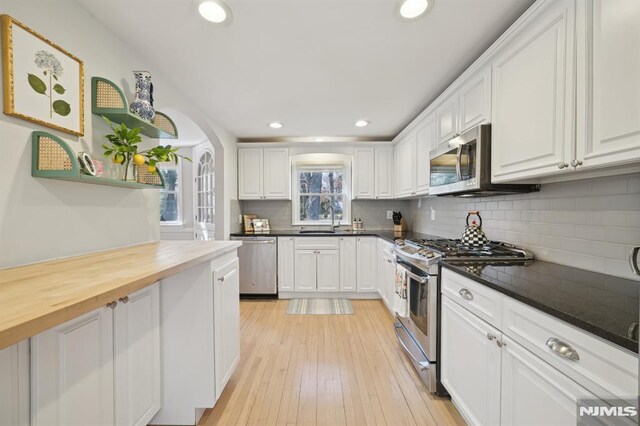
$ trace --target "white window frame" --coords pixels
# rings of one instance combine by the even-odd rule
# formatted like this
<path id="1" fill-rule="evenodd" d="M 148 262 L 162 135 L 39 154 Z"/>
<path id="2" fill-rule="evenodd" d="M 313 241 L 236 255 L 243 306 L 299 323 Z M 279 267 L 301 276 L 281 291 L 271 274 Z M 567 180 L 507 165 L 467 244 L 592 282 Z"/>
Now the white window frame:
<path id="1" fill-rule="evenodd" d="M 313 169 L 320 170 L 324 168 L 330 169 L 341 168 L 343 175 L 343 186 L 344 207 L 342 220 L 336 220 L 335 225 L 347 225 L 351 224 L 350 218 L 351 212 L 351 162 L 332 162 L 312 164 L 302 162 L 293 164 L 292 183 L 293 192 L 292 209 L 292 226 L 324 226 L 331 225 L 331 221 L 330 217 L 324 220 L 303 221 L 299 219 L 300 200 L 300 196 L 305 194 L 301 194 L 299 186 L 298 175 L 299 171 L 309 170 Z"/>
<path id="2" fill-rule="evenodd" d="M 182 161 L 179 157 L 178 164 L 165 162 L 165 163 L 157 163 L 158 169 L 164 170 L 173 169 L 177 170 L 177 175 L 178 181 L 177 190 L 173 191 L 169 191 L 164 188 L 159 189 L 159 193 L 175 193 L 177 197 L 178 217 L 177 221 L 163 221 L 159 219 L 161 226 L 165 226 L 174 227 L 183 225 L 183 199 L 184 185 L 182 169 Z"/>

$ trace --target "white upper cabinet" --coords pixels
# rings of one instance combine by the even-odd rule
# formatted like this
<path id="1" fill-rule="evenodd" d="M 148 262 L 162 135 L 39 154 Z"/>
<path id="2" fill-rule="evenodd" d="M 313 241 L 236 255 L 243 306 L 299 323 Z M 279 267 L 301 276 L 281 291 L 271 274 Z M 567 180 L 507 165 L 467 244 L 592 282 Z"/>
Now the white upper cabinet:
<path id="1" fill-rule="evenodd" d="M 575 77 L 574 72 L 575 0 L 557 0 L 545 4 L 518 28 L 499 50 L 493 62 L 492 105 L 492 182 L 503 182 L 511 180 L 520 180 L 568 171 L 573 151 Z"/>
<path id="2" fill-rule="evenodd" d="M 375 152 L 374 148 L 355 148 L 354 153 L 353 178 L 353 199 L 375 199 Z"/>
<path id="3" fill-rule="evenodd" d="M 436 119 L 438 139 L 439 143 L 443 143 L 455 137 L 459 130 L 458 119 L 458 104 L 459 100 L 457 95 L 455 93 L 436 108 Z"/>
<path id="4" fill-rule="evenodd" d="M 291 169 L 288 148 L 239 148 L 238 153 L 238 196 L 240 200 L 273 199 L 287 200 L 291 198 Z"/>
<path id="5" fill-rule="evenodd" d="M 381 199 L 393 197 L 393 147 L 387 146 L 379 148 L 355 148 L 354 153 L 353 178 L 353 199 Z"/>
<path id="6" fill-rule="evenodd" d="M 263 149 L 257 148 L 249 149 L 238 149 L 238 183 L 239 199 L 246 200 L 257 199 L 261 199 L 263 195 L 262 185 L 263 181 Z"/>
<path id="7" fill-rule="evenodd" d="M 416 132 L 411 132 L 398 142 L 394 148 L 395 192 L 395 197 L 403 197 L 415 195 L 415 181 L 416 153 Z"/>
<path id="8" fill-rule="evenodd" d="M 375 183 L 375 199 L 386 199 L 393 198 L 393 147 L 389 146 L 389 147 L 375 149 L 375 173 L 374 177 Z"/>
<path id="9" fill-rule="evenodd" d="M 265 148 L 263 155 L 264 162 L 263 167 L 263 194 L 265 199 L 290 199 L 291 175 L 291 169 L 289 157 L 289 152 L 287 148 Z"/>
<path id="10" fill-rule="evenodd" d="M 640 2 L 636 0 L 588 0 L 578 2 L 578 92 L 577 155 L 574 164 L 578 169 L 614 165 L 638 161 L 640 157 Z"/>
<path id="11" fill-rule="evenodd" d="M 486 69 L 471 76 L 463 85 L 459 91 L 459 133 L 462 133 L 478 125 L 491 122 L 491 68 L 487 67 Z"/>
<path id="12" fill-rule="evenodd" d="M 432 113 L 426 117 L 418 127 L 416 134 L 416 155 L 414 160 L 416 171 L 415 192 L 420 195 L 423 194 L 428 194 L 430 182 L 430 160 L 429 156 L 432 149 L 436 147 L 436 126 L 435 115 Z"/>

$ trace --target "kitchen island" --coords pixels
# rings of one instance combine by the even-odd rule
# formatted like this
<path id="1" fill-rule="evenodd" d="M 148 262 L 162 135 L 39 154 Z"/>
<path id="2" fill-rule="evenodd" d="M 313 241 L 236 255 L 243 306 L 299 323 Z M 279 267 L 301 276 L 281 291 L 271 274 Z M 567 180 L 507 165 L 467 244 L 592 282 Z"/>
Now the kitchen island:
<path id="1" fill-rule="evenodd" d="M 147 424 L 153 419 L 155 424 L 195 424 L 204 409 L 214 405 L 239 358 L 239 318 L 237 250 L 241 243 L 230 241 L 164 241 L 148 243 L 8 269 L 0 270 L 0 370 L 4 376 L 0 384 L 0 424 Z M 185 351 L 185 345 L 195 345 L 197 350 Z"/>

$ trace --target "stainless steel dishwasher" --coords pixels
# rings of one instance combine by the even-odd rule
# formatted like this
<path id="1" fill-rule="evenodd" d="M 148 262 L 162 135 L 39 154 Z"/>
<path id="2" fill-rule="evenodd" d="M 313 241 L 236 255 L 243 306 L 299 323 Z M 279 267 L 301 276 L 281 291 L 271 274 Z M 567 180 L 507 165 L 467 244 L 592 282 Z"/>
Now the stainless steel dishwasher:
<path id="1" fill-rule="evenodd" d="M 277 250 L 276 237 L 262 236 L 249 236 L 245 237 L 232 237 L 232 240 L 237 240 L 242 242 L 242 246 L 238 248 L 239 266 L 240 294 L 247 295 L 252 295 L 256 294 L 265 295 L 272 295 L 277 294 Z"/>

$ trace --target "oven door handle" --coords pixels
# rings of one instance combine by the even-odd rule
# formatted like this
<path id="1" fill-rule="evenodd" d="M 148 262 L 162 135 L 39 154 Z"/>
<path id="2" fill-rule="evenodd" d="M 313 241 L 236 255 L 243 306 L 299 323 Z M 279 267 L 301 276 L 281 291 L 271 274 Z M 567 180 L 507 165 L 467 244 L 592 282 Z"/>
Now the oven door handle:
<path id="1" fill-rule="evenodd" d="M 405 270 L 406 274 L 410 277 L 416 281 L 421 284 L 425 284 L 429 281 L 430 277 L 428 276 L 420 276 L 413 273 L 404 265 L 408 265 L 407 263 L 398 258 L 397 257 L 395 264 L 397 268 L 399 267 Z"/>
<path id="2" fill-rule="evenodd" d="M 456 159 L 456 170 L 457 180 L 460 181 L 462 180 L 461 164 L 463 144 L 459 144 L 457 148 Z"/>
<path id="3" fill-rule="evenodd" d="M 430 365 L 428 361 L 418 361 L 411 352 L 406 345 L 399 334 L 398 329 L 403 326 L 397 323 L 394 326 L 394 330 L 398 340 L 401 345 L 407 354 L 419 367 L 421 371 L 428 369 Z"/>
<path id="4" fill-rule="evenodd" d="M 425 284 L 428 283 L 429 279 L 429 276 L 420 276 L 415 274 L 403 268 L 408 276 L 412 278 L 414 280 L 421 284 Z"/>

